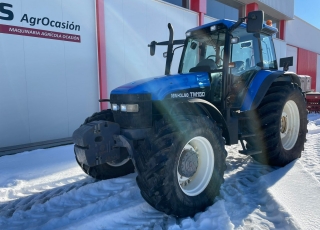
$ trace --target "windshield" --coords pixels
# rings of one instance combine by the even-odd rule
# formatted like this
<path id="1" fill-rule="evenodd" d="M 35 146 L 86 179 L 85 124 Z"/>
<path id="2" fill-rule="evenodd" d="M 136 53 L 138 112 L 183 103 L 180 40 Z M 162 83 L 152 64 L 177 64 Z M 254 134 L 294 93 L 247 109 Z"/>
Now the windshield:
<path id="1" fill-rule="evenodd" d="M 188 38 L 187 42 L 187 46 L 183 57 L 182 64 L 181 73 L 189 73 L 192 68 L 203 66 L 209 66 L 211 70 L 217 70 L 222 69 L 223 63 L 223 55 L 225 39 L 225 30 L 219 30 L 212 34 L 202 33 L 195 37 Z"/>

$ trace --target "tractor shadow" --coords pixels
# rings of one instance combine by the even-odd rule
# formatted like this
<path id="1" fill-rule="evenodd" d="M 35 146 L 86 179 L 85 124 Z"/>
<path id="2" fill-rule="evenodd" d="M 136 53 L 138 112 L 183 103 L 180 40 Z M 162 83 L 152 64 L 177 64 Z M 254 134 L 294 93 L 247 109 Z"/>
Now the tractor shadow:
<path id="1" fill-rule="evenodd" d="M 244 227 L 244 228 L 252 226 L 253 223 L 261 223 L 261 219 L 263 219 L 270 224 L 270 229 L 273 224 L 276 228 L 295 227 L 292 223 L 284 221 L 288 216 L 288 215 L 272 196 L 268 191 L 268 188 L 284 177 L 287 172 L 294 166 L 295 160 L 286 166 L 285 165 L 286 170 L 280 170 L 272 176 L 272 180 L 267 182 L 263 178 L 263 176 L 282 168 L 263 165 L 255 161 L 249 156 L 244 158 L 242 157 L 232 156 L 227 158 L 227 169 L 225 173 L 225 181 L 220 190 L 220 196 L 218 199 L 224 200 L 225 204 L 225 210 L 228 214 L 231 222 L 235 225 L 235 228 Z"/>

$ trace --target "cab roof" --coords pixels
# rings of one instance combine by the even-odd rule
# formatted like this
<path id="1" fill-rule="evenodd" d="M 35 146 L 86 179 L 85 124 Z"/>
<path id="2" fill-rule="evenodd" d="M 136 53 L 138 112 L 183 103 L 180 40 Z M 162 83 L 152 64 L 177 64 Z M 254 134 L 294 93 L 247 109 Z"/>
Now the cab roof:
<path id="1" fill-rule="evenodd" d="M 236 23 L 236 21 L 227 19 L 222 19 L 206 24 L 190 29 L 187 31 L 185 32 L 191 32 L 200 30 L 205 29 L 209 29 L 211 26 L 216 25 L 223 25 L 228 29 Z M 267 25 L 265 24 L 263 24 L 263 29 L 260 31 L 263 33 L 265 33 L 269 35 L 272 35 L 278 32 L 278 29 Z M 246 23 L 242 23 L 239 27 L 246 28 Z"/>

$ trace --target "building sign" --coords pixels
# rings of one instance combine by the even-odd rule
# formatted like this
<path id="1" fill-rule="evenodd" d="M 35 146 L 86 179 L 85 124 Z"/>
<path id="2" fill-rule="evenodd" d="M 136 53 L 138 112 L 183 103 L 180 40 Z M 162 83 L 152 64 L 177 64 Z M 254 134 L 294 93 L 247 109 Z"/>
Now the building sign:
<path id="1" fill-rule="evenodd" d="M 4 3 L 0 3 L 0 19 L 5 20 L 13 20 L 14 16 L 13 12 L 7 8 L 12 8 L 12 5 L 10 4 Z"/>
<path id="2" fill-rule="evenodd" d="M 12 34 L 19 35 L 35 37 L 52 39 L 59 40 L 74 42 L 81 42 L 81 38 L 80 35 L 69 34 L 65 33 L 56 32 L 44 30 L 35 29 L 23 27 L 4 25 L 0 24 L 0 33 Z"/>
<path id="3" fill-rule="evenodd" d="M 25 27 L 15 26 L 10 25 L 0 24 L 0 33 L 1 33 L 26 36 L 42 38 L 52 39 L 72 42 L 76 42 L 81 43 L 81 36 L 76 34 L 64 33 L 47 30 L 43 30 Z M 31 26 L 41 25 L 45 26 L 52 27 L 74 31 L 80 31 L 80 25 L 75 25 L 74 22 L 68 22 L 70 21 L 63 22 L 52 20 L 47 17 L 38 18 L 36 17 L 29 17 L 28 14 L 23 14 L 19 22 L 24 22 L 29 24 Z M 0 20 L 10 21 L 14 19 L 14 14 L 12 10 L 13 6 L 7 3 L 0 3 Z"/>

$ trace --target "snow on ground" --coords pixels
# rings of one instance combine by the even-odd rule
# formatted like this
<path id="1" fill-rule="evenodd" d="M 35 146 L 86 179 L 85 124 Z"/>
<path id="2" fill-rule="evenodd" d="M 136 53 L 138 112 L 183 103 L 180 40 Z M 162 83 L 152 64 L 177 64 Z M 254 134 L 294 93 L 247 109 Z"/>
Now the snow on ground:
<path id="1" fill-rule="evenodd" d="M 296 161 L 261 178 L 266 181 L 268 190 L 277 202 L 281 204 L 291 215 L 296 222 L 305 229 L 318 229 L 320 225 L 320 221 L 319 212 L 320 214 L 319 198 L 317 198 L 320 193 L 320 183 L 314 177 L 310 175 L 298 161 Z"/>
<path id="2" fill-rule="evenodd" d="M 320 189 L 320 114 L 309 114 L 309 119 L 307 139 L 302 157 L 283 168 L 275 168 L 262 165 L 254 161 L 249 157 L 238 154 L 239 145 L 228 147 L 227 168 L 225 175 L 225 181 L 220 190 L 220 196 L 216 198 L 216 202 L 204 212 L 196 214 L 194 218 L 187 218 L 177 219 L 159 212 L 146 203 L 142 197 L 135 181 L 136 174 L 132 174 L 119 178 L 102 181 L 97 181 L 84 174 L 75 161 L 72 145 L 28 152 L 8 156 L 0 157 L 0 229 L 157 229 L 288 229 L 316 229 L 320 224 L 320 209 L 316 204 L 320 204 L 318 196 Z"/>

